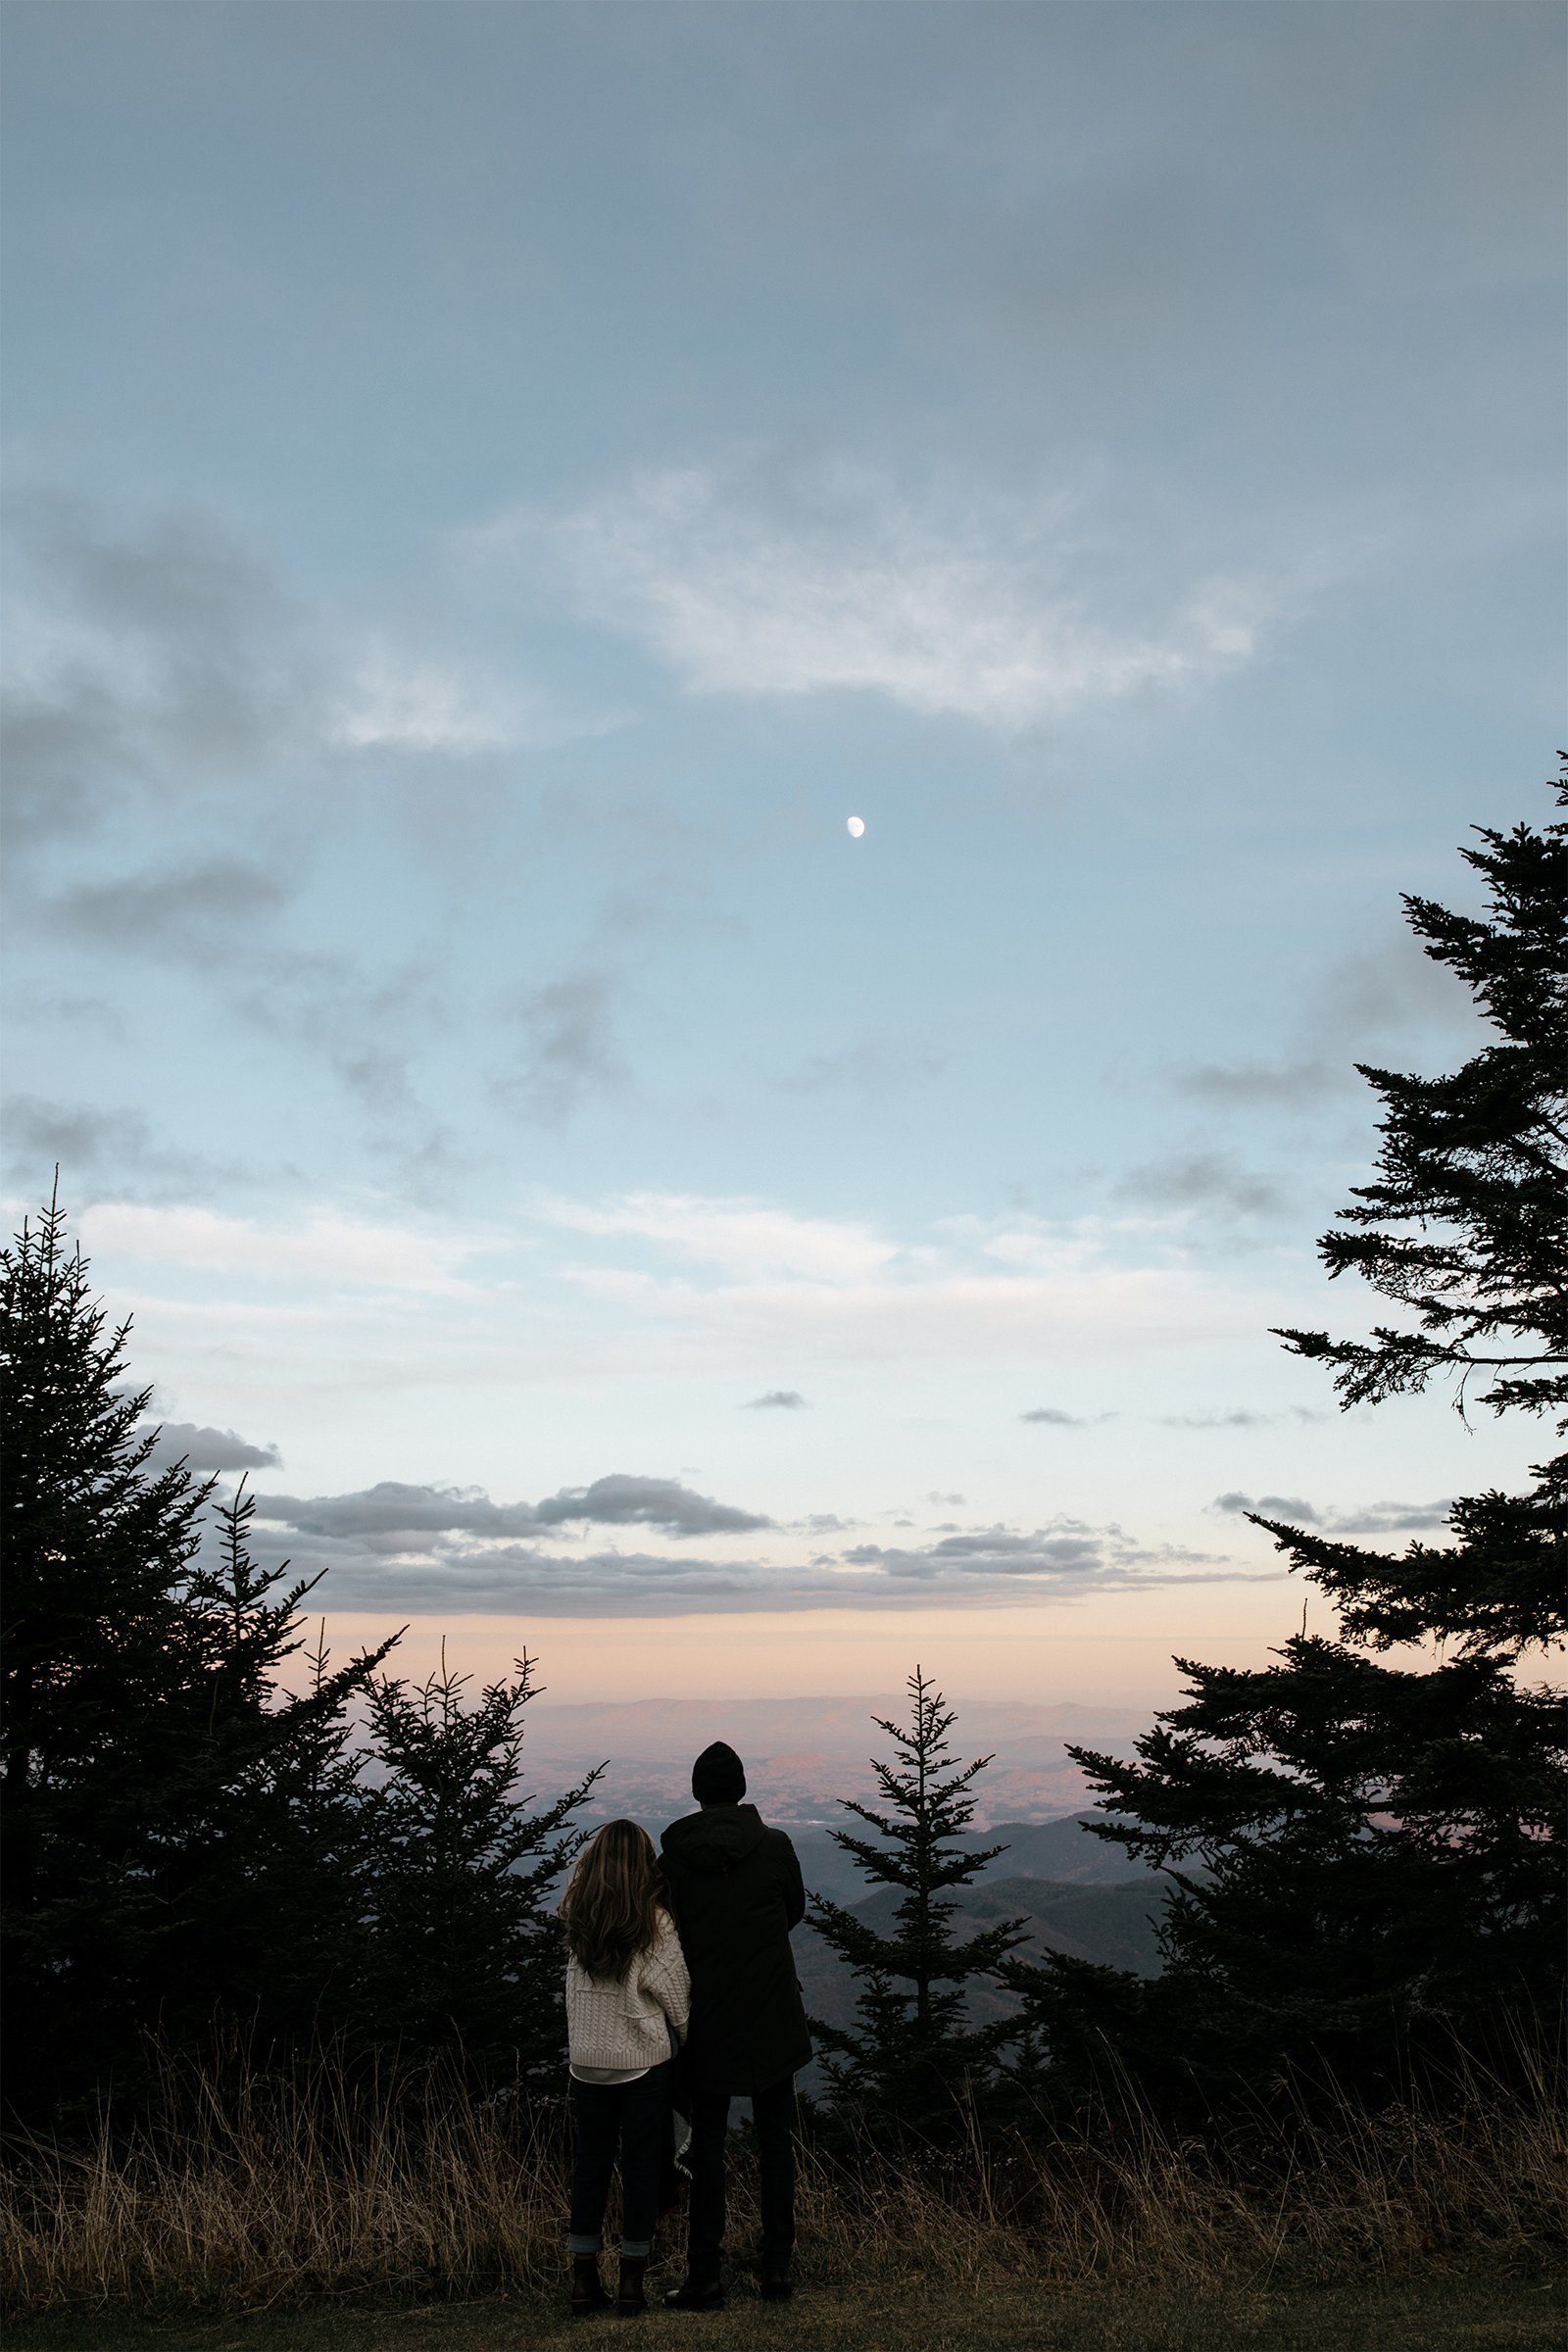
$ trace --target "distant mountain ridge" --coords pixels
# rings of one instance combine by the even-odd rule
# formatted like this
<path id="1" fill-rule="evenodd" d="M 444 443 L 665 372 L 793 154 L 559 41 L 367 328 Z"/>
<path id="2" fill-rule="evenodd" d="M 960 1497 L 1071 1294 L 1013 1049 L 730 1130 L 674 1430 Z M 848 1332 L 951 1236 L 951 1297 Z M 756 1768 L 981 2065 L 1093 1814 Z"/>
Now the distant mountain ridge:
<path id="1" fill-rule="evenodd" d="M 889 1753 L 889 1742 L 871 1717 L 902 1719 L 907 1700 L 896 1694 L 747 1700 L 650 1699 L 538 1706 L 529 1722 L 527 1757 L 531 1774 L 564 1784 L 604 1761 L 609 1766 L 586 1810 L 589 1821 L 623 1816 L 662 1822 L 690 1809 L 689 1775 L 694 1755 L 715 1739 L 729 1741 L 746 1762 L 750 1795 L 767 1817 L 790 1829 L 837 1823 L 841 1797 L 875 1800 L 872 1755 Z M 1148 1723 L 1148 1710 L 1068 1702 L 977 1701 L 958 1708 L 955 1746 L 963 1759 L 986 1753 L 994 1759 L 975 1786 L 981 1821 L 1035 1822 L 1067 1814 L 1090 1793 L 1082 1771 L 1064 1750 L 1067 1740 L 1125 1753 Z"/>
<path id="2" fill-rule="evenodd" d="M 1089 1825 L 1102 1817 L 1092 1812 L 1082 1811 L 1043 1822 L 1004 1822 L 956 1841 L 968 1847 L 1002 1845 L 1006 1849 L 984 1867 L 972 1886 L 976 1891 L 999 1880 L 1045 1882 L 1058 1886 L 1145 1885 L 1155 1875 L 1148 1864 L 1127 1854 L 1123 1848 L 1094 1835 Z M 827 1827 L 785 1825 L 794 1842 L 808 1889 L 833 1901 L 858 1907 L 867 1899 L 878 1899 L 851 1856 L 838 1845 Z"/>

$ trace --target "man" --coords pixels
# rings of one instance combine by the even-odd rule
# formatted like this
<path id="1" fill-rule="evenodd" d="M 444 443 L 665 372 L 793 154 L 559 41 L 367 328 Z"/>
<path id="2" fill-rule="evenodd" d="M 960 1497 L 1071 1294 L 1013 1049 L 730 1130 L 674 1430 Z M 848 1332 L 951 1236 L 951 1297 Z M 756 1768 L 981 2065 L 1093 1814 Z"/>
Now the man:
<path id="1" fill-rule="evenodd" d="M 691 2021 L 685 2056 L 692 2127 L 688 2277 L 663 2299 L 672 2310 L 718 2310 L 724 2305 L 720 2269 L 725 2221 L 725 2146 L 731 2097 L 750 2096 L 760 2171 L 761 2237 L 760 2283 L 763 2297 L 779 2301 L 791 2295 L 790 2259 L 795 2237 L 794 2077 L 812 2052 L 789 1938 L 806 1910 L 801 1868 L 788 1836 L 763 1825 L 755 1806 L 745 1803 L 746 1782 L 741 1758 L 727 1744 L 715 1741 L 695 1761 L 691 1788 L 701 1810 L 674 1823 L 662 1835 L 662 1859 L 692 1984 Z"/>

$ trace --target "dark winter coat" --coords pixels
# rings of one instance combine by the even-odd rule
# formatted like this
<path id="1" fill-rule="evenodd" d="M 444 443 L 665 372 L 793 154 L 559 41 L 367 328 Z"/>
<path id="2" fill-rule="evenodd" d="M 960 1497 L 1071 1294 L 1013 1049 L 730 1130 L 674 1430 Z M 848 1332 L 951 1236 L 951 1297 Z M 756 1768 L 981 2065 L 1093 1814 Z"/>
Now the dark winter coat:
<path id="1" fill-rule="evenodd" d="M 662 1838 L 663 1864 L 692 1984 L 691 2024 L 685 2058 L 694 2089 L 746 2094 L 772 2084 L 809 2062 L 811 2049 L 789 1937 L 806 1909 L 801 1868 L 788 1836 L 763 1825 L 755 1805 L 716 1804 L 670 1824 Z"/>

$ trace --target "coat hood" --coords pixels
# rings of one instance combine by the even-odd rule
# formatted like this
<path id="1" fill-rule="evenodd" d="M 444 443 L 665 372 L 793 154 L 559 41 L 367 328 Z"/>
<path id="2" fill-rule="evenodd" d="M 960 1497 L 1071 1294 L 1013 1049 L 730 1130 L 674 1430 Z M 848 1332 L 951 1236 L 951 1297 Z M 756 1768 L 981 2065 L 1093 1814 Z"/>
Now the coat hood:
<path id="1" fill-rule="evenodd" d="M 739 1866 L 761 1842 L 767 1832 L 755 1805 L 748 1803 L 707 1805 L 700 1813 L 677 1820 L 663 1832 L 662 1846 L 681 1867 L 706 1875 L 723 1876 Z"/>

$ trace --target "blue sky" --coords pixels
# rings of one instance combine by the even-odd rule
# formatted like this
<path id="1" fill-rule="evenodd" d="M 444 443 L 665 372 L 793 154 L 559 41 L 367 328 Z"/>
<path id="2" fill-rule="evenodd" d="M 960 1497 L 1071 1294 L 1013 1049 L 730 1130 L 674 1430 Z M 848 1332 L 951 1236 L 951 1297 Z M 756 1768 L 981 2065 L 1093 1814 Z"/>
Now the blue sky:
<path id="1" fill-rule="evenodd" d="M 1561 721 L 1563 19 L 1544 6 L 928 6 L 11 5 L 6 92 L 11 1200 L 61 1183 L 166 1418 L 263 1488 L 270 1529 L 347 1609 L 579 1623 L 699 1614 L 757 1687 L 791 1613 L 1135 1612 L 1148 1605 L 1292 1610 L 1234 1498 L 1271 1494 L 1400 1541 L 1449 1494 L 1519 1474 L 1533 1433 L 1460 1429 L 1437 1398 L 1342 1420 L 1268 1324 L 1364 1321 L 1364 1300 L 1326 1293 L 1310 1245 L 1370 1155 L 1358 1057 L 1438 1068 L 1474 1042 L 1465 1002 L 1405 941 L 1398 891 L 1472 898 L 1454 851 L 1470 824 L 1539 816 Z"/>

